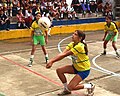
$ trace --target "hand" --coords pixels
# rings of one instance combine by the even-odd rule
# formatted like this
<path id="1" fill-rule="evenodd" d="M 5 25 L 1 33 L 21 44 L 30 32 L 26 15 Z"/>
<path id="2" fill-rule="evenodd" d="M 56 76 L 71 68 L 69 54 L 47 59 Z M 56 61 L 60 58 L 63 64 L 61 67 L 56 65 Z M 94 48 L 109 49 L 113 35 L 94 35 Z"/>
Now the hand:
<path id="1" fill-rule="evenodd" d="M 53 63 L 49 61 L 46 65 L 46 68 L 48 68 L 52 67 Z"/>

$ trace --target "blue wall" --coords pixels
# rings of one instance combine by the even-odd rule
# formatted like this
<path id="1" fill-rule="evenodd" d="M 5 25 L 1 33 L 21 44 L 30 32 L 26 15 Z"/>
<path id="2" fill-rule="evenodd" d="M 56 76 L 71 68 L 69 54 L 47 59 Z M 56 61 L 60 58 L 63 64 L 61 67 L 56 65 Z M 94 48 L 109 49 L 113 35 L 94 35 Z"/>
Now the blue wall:
<path id="1" fill-rule="evenodd" d="M 54 26 L 65 25 L 79 24 L 90 23 L 103 22 L 105 22 L 105 18 L 90 18 L 88 19 L 82 19 L 70 20 L 66 20 L 54 21 L 52 22 Z"/>
<path id="2" fill-rule="evenodd" d="M 61 20 L 59 21 L 53 20 L 52 24 L 53 22 L 53 26 L 66 25 L 80 24 L 89 23 L 103 22 L 105 21 L 105 18 L 90 18 L 86 19 L 82 19 L 70 20 Z M 16 29 L 17 27 L 17 23 L 12 24 L 10 25 L 10 29 Z"/>

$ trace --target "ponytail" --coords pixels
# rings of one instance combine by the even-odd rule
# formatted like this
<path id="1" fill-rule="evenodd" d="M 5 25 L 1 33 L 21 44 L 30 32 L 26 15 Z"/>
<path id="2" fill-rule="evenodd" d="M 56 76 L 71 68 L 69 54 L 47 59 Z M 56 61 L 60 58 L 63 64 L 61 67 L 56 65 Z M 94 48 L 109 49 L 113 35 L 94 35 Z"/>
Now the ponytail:
<path id="1" fill-rule="evenodd" d="M 79 30 L 76 30 L 78 34 L 79 37 L 82 37 L 81 42 L 82 44 L 83 42 L 84 46 L 85 54 L 88 55 L 88 50 L 87 45 L 84 40 L 85 40 L 86 35 L 84 35 L 86 34 Z"/>

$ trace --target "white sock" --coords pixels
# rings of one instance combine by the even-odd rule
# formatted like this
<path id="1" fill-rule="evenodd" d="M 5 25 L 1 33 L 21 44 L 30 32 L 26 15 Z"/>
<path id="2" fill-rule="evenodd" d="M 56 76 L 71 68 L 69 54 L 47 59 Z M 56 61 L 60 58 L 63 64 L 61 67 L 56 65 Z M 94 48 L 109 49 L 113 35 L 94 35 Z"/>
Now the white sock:
<path id="1" fill-rule="evenodd" d="M 70 18 L 70 14 L 68 14 L 68 18 Z"/>
<path id="2" fill-rule="evenodd" d="M 18 23 L 18 27 L 20 27 L 20 25 L 22 24 Z"/>
<path id="3" fill-rule="evenodd" d="M 66 90 L 70 92 L 71 92 L 68 88 L 67 86 L 66 89 Z"/>
<path id="4" fill-rule="evenodd" d="M 61 18 L 63 18 L 63 14 L 61 14 Z"/>
<path id="5" fill-rule="evenodd" d="M 117 52 L 119 51 L 115 50 L 116 53 L 119 53 Z"/>
<path id="6" fill-rule="evenodd" d="M 72 92 L 68 89 L 67 84 L 68 83 L 63 83 L 64 87 L 64 90 L 66 90 L 70 92 Z"/>
<path id="7" fill-rule="evenodd" d="M 106 51 L 106 49 L 103 50 Z"/>
<path id="8" fill-rule="evenodd" d="M 64 89 L 65 91 L 67 87 L 67 83 L 63 83 L 64 87 Z"/>
<path id="9" fill-rule="evenodd" d="M 24 28 L 26 26 L 24 22 L 23 24 Z"/>
<path id="10" fill-rule="evenodd" d="M 84 89 L 88 88 L 92 88 L 91 84 L 84 84 Z"/>
<path id="11" fill-rule="evenodd" d="M 34 57 L 34 55 L 31 55 L 30 58 L 33 59 Z"/>
<path id="12" fill-rule="evenodd" d="M 75 16 L 76 17 L 77 17 L 76 13 Z"/>
<path id="13" fill-rule="evenodd" d="M 48 57 L 48 54 L 46 54 L 45 57 Z"/>

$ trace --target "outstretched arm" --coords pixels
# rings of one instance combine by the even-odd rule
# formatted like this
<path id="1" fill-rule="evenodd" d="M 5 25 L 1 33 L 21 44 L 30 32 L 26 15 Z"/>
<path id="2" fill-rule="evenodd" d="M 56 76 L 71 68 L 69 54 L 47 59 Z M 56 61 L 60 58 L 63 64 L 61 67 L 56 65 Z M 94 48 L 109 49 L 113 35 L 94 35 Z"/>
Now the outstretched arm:
<path id="1" fill-rule="evenodd" d="M 53 63 L 58 61 L 64 58 L 64 57 L 74 54 L 69 50 L 70 51 L 64 50 L 63 52 L 59 54 L 55 57 L 51 59 L 50 60 L 46 66 L 46 68 L 48 68 L 52 67 Z"/>

